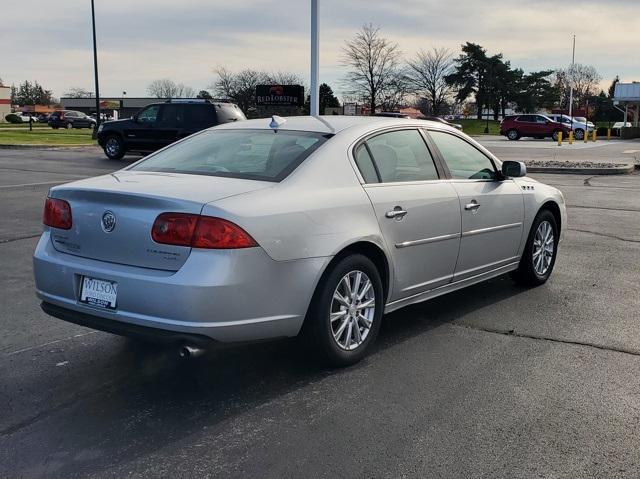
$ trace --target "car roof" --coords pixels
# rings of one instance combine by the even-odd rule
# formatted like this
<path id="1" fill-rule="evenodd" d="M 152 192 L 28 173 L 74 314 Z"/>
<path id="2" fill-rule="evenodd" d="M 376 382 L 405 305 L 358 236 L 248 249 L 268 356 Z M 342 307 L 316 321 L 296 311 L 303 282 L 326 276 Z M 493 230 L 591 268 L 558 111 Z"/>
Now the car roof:
<path id="1" fill-rule="evenodd" d="M 308 131 L 332 134 L 354 127 L 362 127 L 381 128 L 397 126 L 420 126 L 424 127 L 429 125 L 441 127 L 446 126 L 439 122 L 391 117 L 331 115 L 324 116 L 305 116 L 285 117 L 286 122 L 281 126 L 280 130 L 287 130 Z M 270 129 L 271 118 L 264 118 L 228 123 L 214 127 L 216 129 Z"/>

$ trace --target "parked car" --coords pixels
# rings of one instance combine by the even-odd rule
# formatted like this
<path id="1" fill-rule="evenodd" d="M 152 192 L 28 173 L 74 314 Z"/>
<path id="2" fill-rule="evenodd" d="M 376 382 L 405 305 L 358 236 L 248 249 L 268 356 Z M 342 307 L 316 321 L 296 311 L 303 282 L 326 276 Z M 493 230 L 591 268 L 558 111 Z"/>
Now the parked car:
<path id="1" fill-rule="evenodd" d="M 619 135 L 619 130 L 622 128 L 632 127 L 632 123 L 630 122 L 615 122 L 612 127 L 612 130 L 616 131 L 617 130 Z"/>
<path id="2" fill-rule="evenodd" d="M 409 119 L 410 117 L 409 115 L 398 112 L 378 112 L 373 115 L 373 116 L 378 117 L 385 117 L 396 118 Z"/>
<path id="3" fill-rule="evenodd" d="M 551 114 L 547 116 L 553 121 L 561 123 L 568 127 L 573 129 L 574 133 L 574 138 L 578 140 L 583 140 L 585 132 L 586 130 L 590 135 L 593 131 L 595 126 L 593 123 L 586 121 L 586 118 L 582 117 L 573 117 L 573 122 L 570 116 L 562 114 Z"/>
<path id="4" fill-rule="evenodd" d="M 570 127 L 561 123 L 553 121 L 547 116 L 536 114 L 526 114 L 522 115 L 506 116 L 500 124 L 500 134 L 507 137 L 510 140 L 517 140 L 523 137 L 529 137 L 540 138 L 551 137 L 555 142 L 561 131 L 565 137 L 569 133 Z"/>
<path id="5" fill-rule="evenodd" d="M 434 116 L 427 116 L 423 118 L 420 119 L 439 122 L 453 127 L 460 131 L 464 130 L 461 124 L 452 123 L 440 117 Z"/>
<path id="6" fill-rule="evenodd" d="M 220 124 L 247 119 L 238 105 L 231 103 L 212 102 L 208 100 L 170 100 L 166 102 L 150 104 L 139 111 L 131 118 L 106 122 L 101 124 L 98 129 L 97 138 L 107 157 L 111 159 L 120 159 L 128 152 L 149 152 L 157 150 L 201 130 Z"/>
<path id="7" fill-rule="evenodd" d="M 48 125 L 55 129 L 61 128 L 65 128 L 69 129 L 74 128 L 89 128 L 93 129 L 97 123 L 95 119 L 79 111 L 69 110 L 57 110 L 51 114 L 48 120 Z"/>
<path id="8" fill-rule="evenodd" d="M 31 120 L 32 122 L 32 116 L 25 113 L 17 113 L 18 117 L 22 120 L 23 123 L 29 123 Z M 34 123 L 36 120 L 34 117 L 33 119 Z"/>
<path id="9" fill-rule="evenodd" d="M 400 119 L 340 116 L 306 117 L 249 120 L 229 123 L 197 133 L 114 173 L 51 188 L 45 203 L 43 220 L 45 227 L 34 254 L 35 285 L 44 311 L 54 317 L 113 333 L 159 339 L 176 344 L 185 357 L 214 342 L 249 341 L 302 335 L 317 356 L 340 367 L 358 361 L 372 348 L 384 314 L 507 273 L 525 285 L 542 285 L 551 276 L 566 219 L 565 200 L 559 190 L 526 177 L 524 163 L 500 160 L 468 136 L 441 123 Z"/>

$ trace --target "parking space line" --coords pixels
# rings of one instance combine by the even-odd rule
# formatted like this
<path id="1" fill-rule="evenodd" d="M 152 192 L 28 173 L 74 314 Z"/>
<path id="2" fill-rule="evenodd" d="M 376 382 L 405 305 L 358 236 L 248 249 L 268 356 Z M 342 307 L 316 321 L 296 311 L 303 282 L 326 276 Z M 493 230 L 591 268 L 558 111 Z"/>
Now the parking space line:
<path id="1" fill-rule="evenodd" d="M 56 184 L 66 183 L 67 182 L 75 181 L 79 178 L 73 178 L 71 179 L 63 179 L 54 181 L 42 182 L 30 183 L 10 185 L 4 185 L 0 186 L 0 189 L 18 188 L 21 187 L 38 186 Z"/>
<path id="2" fill-rule="evenodd" d="M 14 351 L 6 353 L 5 352 L 5 356 L 10 356 L 37 349 L 41 348 L 62 342 L 75 339 L 86 336 L 98 333 L 100 331 L 94 330 L 84 333 L 78 334 L 68 337 L 56 340 L 41 344 L 32 346 Z"/>

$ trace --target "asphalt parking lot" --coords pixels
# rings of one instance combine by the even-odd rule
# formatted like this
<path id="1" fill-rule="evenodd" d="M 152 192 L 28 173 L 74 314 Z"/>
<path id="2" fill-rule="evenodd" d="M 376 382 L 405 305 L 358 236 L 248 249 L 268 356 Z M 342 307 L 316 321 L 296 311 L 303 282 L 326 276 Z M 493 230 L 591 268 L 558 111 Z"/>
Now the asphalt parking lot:
<path id="1" fill-rule="evenodd" d="M 0 199 L 4 219 L 0 222 L 0 248 L 3 264 L 0 306 L 0 477 L 365 477 L 635 477 L 640 469 L 640 299 L 640 175 L 613 176 L 531 175 L 560 188 L 567 198 L 569 222 L 553 276 L 547 284 L 535 289 L 522 289 L 505 276 L 386 316 L 375 352 L 356 367 L 336 371 L 319 370 L 291 340 L 220 349 L 189 363 L 178 362 L 176 352 L 64 323 L 41 313 L 34 291 L 30 259 L 39 235 L 42 203 L 51 185 L 112 171 L 128 163 L 108 161 L 94 148 L 58 151 L 0 150 Z M 620 144 L 604 148 L 633 148 Z"/>

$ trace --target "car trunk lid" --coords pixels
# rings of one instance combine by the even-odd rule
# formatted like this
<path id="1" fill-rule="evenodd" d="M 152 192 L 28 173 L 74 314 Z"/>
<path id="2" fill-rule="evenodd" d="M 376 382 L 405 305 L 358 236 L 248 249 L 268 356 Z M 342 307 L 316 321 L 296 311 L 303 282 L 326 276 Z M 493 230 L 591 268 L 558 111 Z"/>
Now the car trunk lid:
<path id="1" fill-rule="evenodd" d="M 190 247 L 160 244 L 153 241 L 151 231 L 154 221 L 161 213 L 170 212 L 199 214 L 206 203 L 271 186 L 269 182 L 207 176 L 164 173 L 122 171 L 53 188 L 49 196 L 69 201 L 72 213 L 72 226 L 70 230 L 51 228 L 51 238 L 55 249 L 62 252 L 92 259 L 141 267 L 177 271 L 187 259 L 191 251 Z"/>

